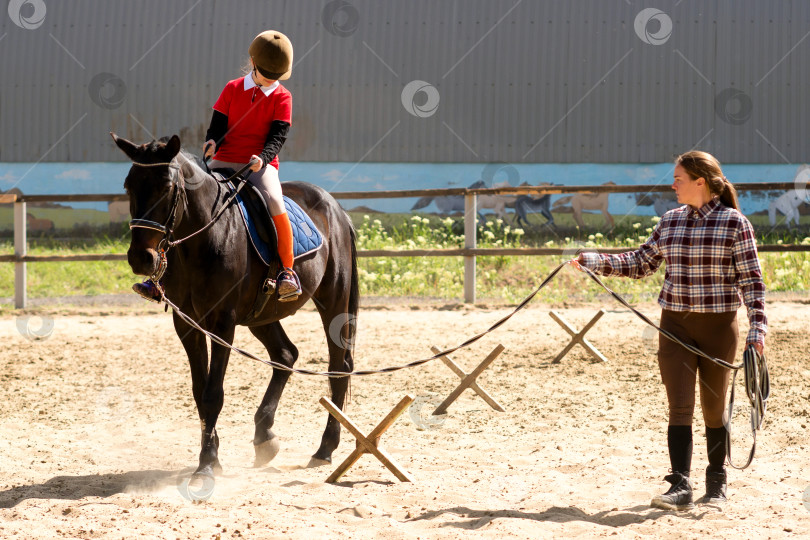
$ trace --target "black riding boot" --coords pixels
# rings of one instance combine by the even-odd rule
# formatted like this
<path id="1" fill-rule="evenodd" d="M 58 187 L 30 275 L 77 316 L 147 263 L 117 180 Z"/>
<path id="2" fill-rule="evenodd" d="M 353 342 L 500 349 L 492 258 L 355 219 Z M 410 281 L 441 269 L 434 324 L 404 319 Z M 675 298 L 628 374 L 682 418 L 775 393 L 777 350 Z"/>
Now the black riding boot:
<path id="1" fill-rule="evenodd" d="M 666 476 L 665 480 L 671 484 L 670 490 L 661 495 L 655 496 L 650 503 L 652 507 L 670 510 L 687 510 L 694 507 L 692 487 L 689 478 L 691 466 L 692 448 L 692 431 L 691 426 L 668 426 L 668 444 L 671 464 L 672 474 Z"/>
<path id="2" fill-rule="evenodd" d="M 727 440 L 725 427 L 715 428 L 706 427 L 707 446 L 709 462 L 706 472 L 706 494 L 697 502 L 701 504 L 708 504 L 718 506 L 722 506 L 727 500 L 727 475 L 725 467 L 726 450 Z"/>
<path id="3" fill-rule="evenodd" d="M 693 492 L 689 477 L 679 473 L 675 472 L 666 476 L 665 480 L 671 484 L 670 489 L 663 494 L 654 497 L 651 502 L 652 507 L 668 510 L 677 510 L 679 511 L 688 510 L 694 507 L 693 500 Z"/>

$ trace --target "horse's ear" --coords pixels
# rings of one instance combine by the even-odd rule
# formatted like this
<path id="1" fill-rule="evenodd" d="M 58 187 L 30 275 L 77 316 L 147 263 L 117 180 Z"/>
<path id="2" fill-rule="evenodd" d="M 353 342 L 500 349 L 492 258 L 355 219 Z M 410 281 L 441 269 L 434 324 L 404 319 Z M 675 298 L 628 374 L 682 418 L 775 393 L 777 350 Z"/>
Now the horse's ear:
<path id="1" fill-rule="evenodd" d="M 181 147 L 181 143 L 180 139 L 177 135 L 173 135 L 167 143 L 165 149 L 168 154 L 167 159 L 169 160 L 175 157 L 180 151 Z"/>
<path id="2" fill-rule="evenodd" d="M 111 132 L 110 134 L 117 146 L 133 161 L 137 161 L 138 151 L 138 146 L 131 142 L 126 139 L 118 137 L 118 136 Z"/>

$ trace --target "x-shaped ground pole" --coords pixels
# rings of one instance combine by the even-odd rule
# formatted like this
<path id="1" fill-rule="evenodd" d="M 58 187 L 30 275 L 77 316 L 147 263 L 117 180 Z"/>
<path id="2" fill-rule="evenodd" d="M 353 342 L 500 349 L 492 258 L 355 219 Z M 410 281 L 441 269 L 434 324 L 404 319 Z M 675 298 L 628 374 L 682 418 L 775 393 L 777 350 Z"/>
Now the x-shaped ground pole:
<path id="1" fill-rule="evenodd" d="M 356 448 L 350 454 L 335 470 L 327 479 L 326 483 L 335 483 L 356 463 L 363 454 L 369 453 L 373 455 L 401 481 L 406 482 L 413 482 L 413 480 L 379 444 L 381 436 L 411 404 L 414 400 L 413 396 L 407 394 L 366 437 L 345 414 L 327 397 L 323 397 L 318 401 L 334 417 L 356 438 Z"/>
<path id="2" fill-rule="evenodd" d="M 568 345 L 559 353 L 552 363 L 559 363 L 566 354 L 577 344 L 581 345 L 593 356 L 598 360 L 603 362 L 607 362 L 607 358 L 602 355 L 584 336 L 606 312 L 602 308 L 583 328 L 581 331 L 577 331 L 560 315 L 554 311 L 550 311 L 549 315 L 573 337 Z"/>
<path id="3" fill-rule="evenodd" d="M 502 406 L 482 388 L 476 382 L 477 377 L 503 352 L 504 346 L 499 344 L 471 373 L 467 374 L 460 368 L 447 356 L 440 356 L 441 360 L 458 376 L 463 379 L 457 388 L 432 412 L 433 416 L 438 415 L 445 414 L 448 408 L 467 388 L 471 388 L 479 395 L 495 410 L 501 412 L 505 412 Z M 432 345 L 431 349 L 436 355 L 441 351 L 436 347 Z"/>

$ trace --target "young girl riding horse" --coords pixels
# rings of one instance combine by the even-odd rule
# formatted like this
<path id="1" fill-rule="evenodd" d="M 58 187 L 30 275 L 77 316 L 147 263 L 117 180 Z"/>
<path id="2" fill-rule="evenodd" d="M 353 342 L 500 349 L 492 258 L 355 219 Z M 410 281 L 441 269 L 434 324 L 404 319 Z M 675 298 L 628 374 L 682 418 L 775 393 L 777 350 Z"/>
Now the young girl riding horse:
<path id="1" fill-rule="evenodd" d="M 737 349 L 738 337 L 736 313 L 743 299 L 751 326 L 745 342 L 763 354 L 767 322 L 764 311 L 764 285 L 751 223 L 740 213 L 735 189 L 722 173 L 719 162 L 707 152 L 693 151 L 677 157 L 673 185 L 680 207 L 666 212 L 646 242 L 636 251 L 614 255 L 583 253 L 571 264 L 603 275 L 639 278 L 652 274 L 666 261 L 665 281 L 659 299 L 662 310 L 660 326 L 685 343 L 695 346 L 707 354 L 733 363 Z M 709 466 L 706 470 L 706 495 L 698 502 L 721 506 L 726 500 L 726 437 L 725 398 L 731 371 L 698 356 L 664 336 L 659 336 L 658 362 L 669 405 L 668 443 L 671 472 L 665 479 L 672 485 L 667 492 L 652 499 L 651 506 L 665 509 L 684 510 L 694 506 L 690 478 L 693 442 L 692 425 L 695 402 L 695 378 L 699 375 L 701 404 L 705 423 Z"/>
<path id="2" fill-rule="evenodd" d="M 279 166 L 278 155 L 285 141 L 291 124 L 292 98 L 290 92 L 278 82 L 290 78 L 294 51 L 290 40 L 281 32 L 268 30 L 255 37 L 249 48 L 250 71 L 244 76 L 227 83 L 213 107 L 214 111 L 203 148 L 203 159 L 213 156 L 210 168 L 231 168 L 237 170 L 251 162 L 250 171 L 247 181 L 258 187 L 266 202 L 277 232 L 278 253 L 283 267 L 277 278 L 277 290 L 281 301 L 294 301 L 301 293 L 300 282 L 292 267 L 294 262 L 292 229 L 283 200 L 278 170 Z M 137 293 L 150 300 L 161 301 L 161 291 L 150 279 L 132 286 Z"/>

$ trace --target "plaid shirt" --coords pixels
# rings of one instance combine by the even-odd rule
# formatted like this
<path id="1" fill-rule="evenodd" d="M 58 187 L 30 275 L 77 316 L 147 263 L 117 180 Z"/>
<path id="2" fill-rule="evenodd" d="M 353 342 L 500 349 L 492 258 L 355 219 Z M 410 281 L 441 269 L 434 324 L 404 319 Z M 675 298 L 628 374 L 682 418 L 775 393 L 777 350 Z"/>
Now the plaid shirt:
<path id="1" fill-rule="evenodd" d="M 767 332 L 767 321 L 764 311 L 764 285 L 751 223 L 738 211 L 727 207 L 714 199 L 697 210 L 685 205 L 665 213 L 647 241 L 636 251 L 613 255 L 594 253 L 584 253 L 583 265 L 595 272 L 607 276 L 624 276 L 638 279 L 653 274 L 662 262 L 666 261 L 665 279 L 659 298 L 660 307 L 670 311 L 712 313 L 736 311 L 741 305 L 741 297 L 746 306 L 750 327 L 746 342 L 764 344 L 764 337 Z"/>

